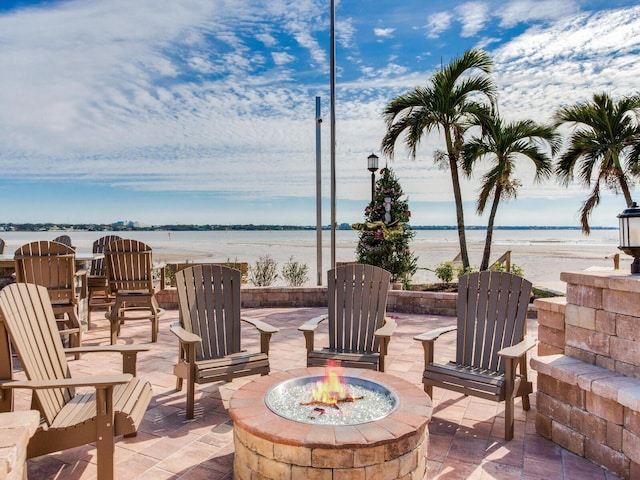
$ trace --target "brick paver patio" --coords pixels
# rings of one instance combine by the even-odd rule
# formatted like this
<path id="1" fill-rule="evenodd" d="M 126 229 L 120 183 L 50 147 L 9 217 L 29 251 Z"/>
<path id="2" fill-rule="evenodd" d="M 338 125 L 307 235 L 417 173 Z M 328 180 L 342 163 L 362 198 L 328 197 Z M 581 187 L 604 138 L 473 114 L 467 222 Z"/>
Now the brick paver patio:
<path id="1" fill-rule="evenodd" d="M 169 324 L 177 321 L 177 311 L 170 310 L 161 318 L 159 339 L 150 352 L 140 354 L 137 373 L 152 382 L 154 395 L 137 437 L 116 440 L 116 479 L 190 479 L 231 480 L 233 476 L 233 427 L 227 412 L 228 401 L 235 390 L 253 379 L 249 376 L 229 383 L 220 382 L 196 387 L 196 417 L 192 420 L 185 420 L 185 391 L 176 392 L 172 368 L 177 356 L 177 341 L 169 331 Z M 592 480 L 617 478 L 602 468 L 557 446 L 535 432 L 535 394 L 531 397 L 532 409 L 525 413 L 517 400 L 515 438 L 508 443 L 503 440 L 504 421 L 502 405 L 437 389 L 434 393 L 434 413 L 430 427 L 430 444 L 428 452 L 428 479 L 497 479 Z M 305 365 L 304 339 L 297 328 L 306 320 L 323 312 L 322 308 L 272 308 L 268 309 L 244 309 L 244 315 L 260 318 L 279 328 L 271 343 L 271 370 L 284 370 Z M 399 326 L 391 340 L 387 372 L 419 385 L 423 367 L 422 345 L 412 339 L 414 335 L 456 321 L 451 317 L 393 313 Z M 96 450 L 90 445 L 28 460 L 29 479 L 92 479 L 96 477 Z M 69 360 L 74 376 L 112 373 L 120 369 L 120 357 L 115 355 L 87 354 L 80 361 Z M 144 343 L 150 341 L 150 324 L 145 321 L 131 321 L 122 326 L 120 343 Z M 108 323 L 101 312 L 93 312 L 93 329 L 84 336 L 84 345 L 109 344 Z M 454 335 L 449 334 L 437 343 L 436 360 L 448 359 L 452 355 Z M 247 327 L 244 347 L 256 350 L 258 337 Z M 27 409 L 30 403 L 29 393 L 19 392 L 16 400 L 18 409 Z M 536 321 L 529 321 L 530 332 L 535 336 L 537 329 Z"/>

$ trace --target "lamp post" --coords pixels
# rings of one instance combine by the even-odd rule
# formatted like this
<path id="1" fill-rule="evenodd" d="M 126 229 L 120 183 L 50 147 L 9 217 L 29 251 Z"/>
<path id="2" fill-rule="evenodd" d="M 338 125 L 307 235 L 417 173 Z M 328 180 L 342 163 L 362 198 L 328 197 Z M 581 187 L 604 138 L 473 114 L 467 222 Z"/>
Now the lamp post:
<path id="1" fill-rule="evenodd" d="M 630 269 L 631 274 L 640 274 L 640 209 L 635 201 L 633 204 L 618 215 L 619 223 L 620 244 L 618 248 L 628 255 L 635 257 Z"/>
<path id="2" fill-rule="evenodd" d="M 367 157 L 368 162 L 368 169 L 371 173 L 371 201 L 373 202 L 374 198 L 375 186 L 375 173 L 378 169 L 378 163 L 379 157 L 373 153 Z"/>

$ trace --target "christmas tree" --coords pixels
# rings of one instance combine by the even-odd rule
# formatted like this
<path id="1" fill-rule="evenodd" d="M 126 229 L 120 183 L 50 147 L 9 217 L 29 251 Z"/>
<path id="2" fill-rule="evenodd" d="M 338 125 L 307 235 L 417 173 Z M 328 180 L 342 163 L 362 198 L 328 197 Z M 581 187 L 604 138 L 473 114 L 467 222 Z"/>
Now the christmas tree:
<path id="1" fill-rule="evenodd" d="M 417 269 L 417 259 L 409 248 L 409 241 L 416 234 L 406 226 L 409 221 L 410 213 L 407 200 L 402 200 L 403 193 L 402 188 L 394 174 L 390 168 L 386 167 L 381 170 L 381 175 L 376 183 L 373 201 L 365 209 L 365 223 L 352 225 L 352 228 L 360 230 L 359 241 L 356 252 L 358 262 L 374 265 L 385 269 L 391 273 L 392 281 L 408 282 Z"/>

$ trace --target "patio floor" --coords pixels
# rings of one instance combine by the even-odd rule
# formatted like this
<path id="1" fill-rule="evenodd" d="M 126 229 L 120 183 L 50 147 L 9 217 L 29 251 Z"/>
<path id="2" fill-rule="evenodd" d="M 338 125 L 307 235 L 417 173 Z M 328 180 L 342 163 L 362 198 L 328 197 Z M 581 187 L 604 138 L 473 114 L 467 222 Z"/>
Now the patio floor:
<path id="1" fill-rule="evenodd" d="M 177 320 L 177 311 L 169 309 L 161 319 L 159 339 L 149 352 L 139 354 L 138 374 L 152 382 L 154 396 L 136 437 L 116 440 L 116 479 L 190 479 L 231 480 L 233 476 L 233 427 L 227 411 L 228 401 L 234 391 L 254 378 L 247 377 L 228 383 L 220 382 L 196 387 L 196 415 L 194 420 L 185 420 L 185 390 L 176 393 L 172 368 L 177 356 L 177 342 L 167 326 Z M 429 428 L 428 479 L 542 479 L 546 480 L 611 479 L 619 478 L 602 468 L 557 446 L 535 433 L 535 395 L 531 396 L 532 408 L 528 413 L 522 410 L 520 400 L 516 402 L 515 439 L 509 442 L 503 441 L 504 409 L 494 402 L 464 396 L 436 388 L 434 392 L 434 414 Z M 244 316 L 260 318 L 281 330 L 271 338 L 271 370 L 284 370 L 305 365 L 304 339 L 297 329 L 305 320 L 325 312 L 320 308 L 244 309 Z M 456 319 L 440 316 L 392 313 L 399 325 L 391 340 L 387 371 L 421 386 L 423 355 L 421 345 L 412 339 L 415 334 L 453 323 Z M 29 479 L 92 479 L 96 477 L 96 450 L 89 445 L 28 460 Z M 120 368 L 119 355 L 85 354 L 82 359 L 68 361 L 74 376 L 114 373 Z M 150 324 L 146 321 L 130 322 L 122 326 L 120 343 L 144 343 L 150 341 Z M 94 312 L 92 330 L 86 333 L 83 345 L 109 344 L 108 324 L 102 312 Z M 436 344 L 436 360 L 447 360 L 454 350 L 454 334 L 448 334 Z M 257 336 L 247 327 L 245 347 L 250 350 L 259 348 Z M 30 403 L 29 393 L 21 392 L 16 397 L 17 409 L 27 409 Z M 537 323 L 529 321 L 530 334 L 536 335 Z M 323 337 L 319 336 L 319 345 L 323 345 Z"/>

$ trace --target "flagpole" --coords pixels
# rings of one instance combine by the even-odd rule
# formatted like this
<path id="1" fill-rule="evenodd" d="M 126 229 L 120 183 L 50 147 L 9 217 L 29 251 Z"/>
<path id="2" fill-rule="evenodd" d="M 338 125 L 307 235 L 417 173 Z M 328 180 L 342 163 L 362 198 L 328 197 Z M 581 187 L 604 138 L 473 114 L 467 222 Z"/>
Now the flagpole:
<path id="1" fill-rule="evenodd" d="M 331 269 L 335 268 L 336 264 L 336 150 L 335 129 L 336 125 L 335 98 L 335 17 L 335 0 L 331 0 L 330 45 L 330 99 L 331 103 L 330 124 L 330 130 L 331 180 Z"/>

